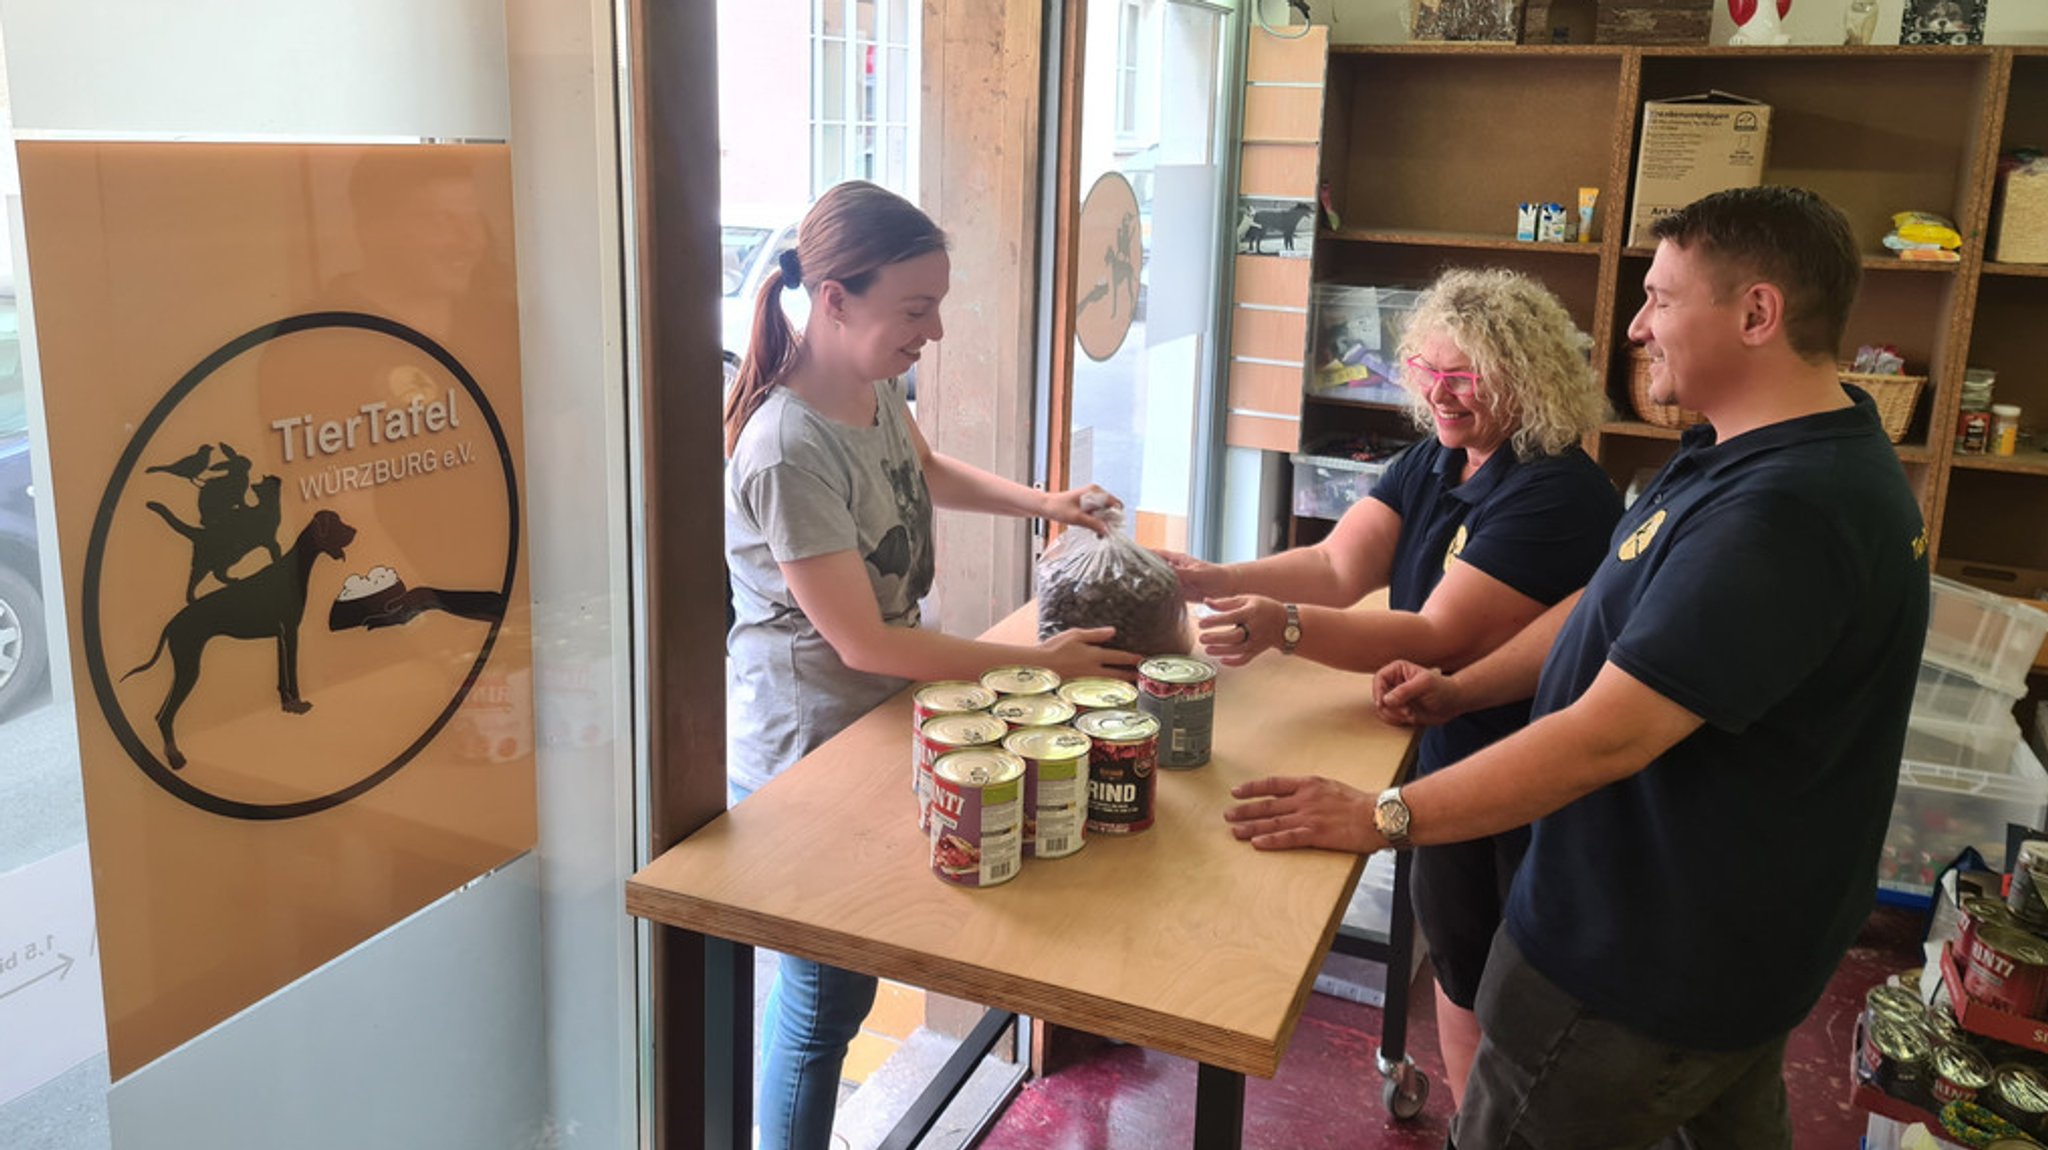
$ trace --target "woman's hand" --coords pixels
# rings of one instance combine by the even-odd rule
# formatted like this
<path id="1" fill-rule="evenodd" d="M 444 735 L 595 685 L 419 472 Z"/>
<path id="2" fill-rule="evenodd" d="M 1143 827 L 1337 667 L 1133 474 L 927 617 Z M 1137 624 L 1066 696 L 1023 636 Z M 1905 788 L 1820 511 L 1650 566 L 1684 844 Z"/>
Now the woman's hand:
<path id="1" fill-rule="evenodd" d="M 1107 536 L 1111 530 L 1096 514 L 1106 509 L 1123 507 L 1122 501 L 1098 485 L 1091 484 L 1085 487 L 1047 494 L 1043 517 L 1053 521 L 1072 526 L 1085 527 L 1100 536 Z"/>
<path id="2" fill-rule="evenodd" d="M 1200 620 L 1200 640 L 1204 652 L 1227 666 L 1243 665 L 1263 651 L 1280 643 L 1286 620 L 1284 605 L 1270 597 L 1249 595 L 1206 600 L 1205 604 L 1212 613 Z"/>
<path id="3" fill-rule="evenodd" d="M 1373 698 L 1376 711 L 1383 721 L 1400 726 L 1439 726 L 1467 710 L 1455 678 L 1405 660 L 1397 660 L 1381 668 L 1373 677 Z"/>
<path id="4" fill-rule="evenodd" d="M 1087 677 L 1109 677 L 1129 680 L 1135 678 L 1135 670 L 1144 657 L 1105 646 L 1117 630 L 1113 627 L 1067 629 L 1039 643 L 1039 663 L 1057 673 L 1064 679 Z"/>
<path id="5" fill-rule="evenodd" d="M 1211 563 L 1180 552 L 1154 549 L 1155 553 L 1173 569 L 1178 579 L 1184 599 L 1191 601 L 1201 601 L 1230 594 L 1235 581 L 1233 569 L 1226 565 Z"/>
<path id="6" fill-rule="evenodd" d="M 1269 777 L 1235 786 L 1231 795 L 1242 801 L 1224 814 L 1235 837 L 1261 850 L 1317 847 L 1366 854 L 1386 846 L 1374 825 L 1372 796 L 1347 785 L 1319 777 Z"/>

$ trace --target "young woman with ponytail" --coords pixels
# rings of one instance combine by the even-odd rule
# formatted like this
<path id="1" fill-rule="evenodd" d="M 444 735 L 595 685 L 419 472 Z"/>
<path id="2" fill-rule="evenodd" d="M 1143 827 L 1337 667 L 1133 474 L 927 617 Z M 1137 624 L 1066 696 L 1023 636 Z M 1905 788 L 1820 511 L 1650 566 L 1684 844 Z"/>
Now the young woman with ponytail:
<path id="1" fill-rule="evenodd" d="M 726 545 L 737 617 L 729 638 L 728 773 L 730 798 L 735 803 L 914 679 L 973 679 L 994 665 L 1030 662 L 1069 676 L 1129 674 L 1138 657 L 1103 647 L 1112 628 L 1064 632 L 1034 646 L 991 644 L 920 628 L 919 603 L 934 582 L 932 506 L 1052 520 L 1104 532 L 1081 501 L 1099 487 L 1044 493 L 933 452 L 909 415 L 900 378 L 943 333 L 939 312 L 951 278 L 944 233 L 916 206 L 869 182 L 848 182 L 830 189 L 804 217 L 795 246 L 766 277 L 757 303 L 749 349 L 726 405 Z M 762 1150 L 821 1150 L 828 1146 L 841 1063 L 877 992 L 874 978 L 783 955 L 762 1028 L 763 1063 L 757 1112 Z M 781 291 L 808 290 L 812 304 L 802 335 L 793 331 L 781 305 Z"/>

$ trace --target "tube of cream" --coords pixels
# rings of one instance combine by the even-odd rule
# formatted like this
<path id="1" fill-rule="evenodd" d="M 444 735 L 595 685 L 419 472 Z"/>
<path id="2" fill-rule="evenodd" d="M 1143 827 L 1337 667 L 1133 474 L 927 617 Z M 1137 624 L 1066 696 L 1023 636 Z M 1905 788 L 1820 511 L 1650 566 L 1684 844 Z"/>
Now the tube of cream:
<path id="1" fill-rule="evenodd" d="M 1595 209 L 1599 192 L 1598 187 L 1581 187 L 1578 191 L 1578 211 L 1579 223 L 1577 240 L 1581 243 L 1591 243 Z"/>

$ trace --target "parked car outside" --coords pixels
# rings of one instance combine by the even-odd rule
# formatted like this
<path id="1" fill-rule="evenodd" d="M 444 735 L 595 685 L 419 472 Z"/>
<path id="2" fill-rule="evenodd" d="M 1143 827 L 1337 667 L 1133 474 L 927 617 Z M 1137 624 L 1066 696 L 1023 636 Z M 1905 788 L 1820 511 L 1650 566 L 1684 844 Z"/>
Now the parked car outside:
<path id="1" fill-rule="evenodd" d="M 730 391 L 750 340 L 756 302 L 761 285 L 783 251 L 795 246 L 802 209 L 783 210 L 771 208 L 733 206 L 725 209 L 722 217 L 723 289 L 722 338 L 725 391 Z M 807 292 L 784 293 L 784 305 L 793 325 L 800 330 L 809 312 Z"/>
<path id="2" fill-rule="evenodd" d="M 24 699 L 38 691 L 48 671 L 48 636 L 40 585 L 40 570 L 28 427 L 19 352 L 18 323 L 13 296 L 0 297 L 0 719 L 15 713 Z"/>

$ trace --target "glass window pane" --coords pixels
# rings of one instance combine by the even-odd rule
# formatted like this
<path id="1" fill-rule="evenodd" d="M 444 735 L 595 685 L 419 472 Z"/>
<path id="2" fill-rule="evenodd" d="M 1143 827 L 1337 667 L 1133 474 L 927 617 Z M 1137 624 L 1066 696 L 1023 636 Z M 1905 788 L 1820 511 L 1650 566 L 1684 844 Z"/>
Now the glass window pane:
<path id="1" fill-rule="evenodd" d="M 821 6 L 820 30 L 823 35 L 832 36 L 844 36 L 846 31 L 846 20 L 845 11 L 849 0 L 818 0 Z"/>
<path id="2" fill-rule="evenodd" d="M 861 64 L 859 102 L 859 119 L 864 122 L 874 122 L 880 118 L 879 98 L 875 68 L 879 49 L 873 44 L 862 44 L 859 57 Z"/>
<path id="3" fill-rule="evenodd" d="M 887 11 L 888 21 L 886 28 L 888 43 L 907 45 L 910 41 L 910 12 L 908 0 L 889 0 Z"/>
<path id="4" fill-rule="evenodd" d="M 907 129 L 900 127 L 886 128 L 886 162 L 885 185 L 907 195 L 915 191 L 908 187 L 908 154 Z"/>
<path id="5" fill-rule="evenodd" d="M 857 35 L 863 39 L 873 39 L 876 35 L 876 13 L 875 0 L 855 0 L 855 24 Z"/>
<path id="6" fill-rule="evenodd" d="M 845 144 L 845 129 L 837 125 L 824 125 L 818 128 L 816 158 L 814 166 L 813 194 L 820 194 L 845 178 L 844 148 Z"/>
<path id="7" fill-rule="evenodd" d="M 877 129 L 871 125 L 863 125 L 857 131 L 857 150 L 855 171 L 860 178 L 874 181 L 879 175 L 877 160 Z"/>
<path id="8" fill-rule="evenodd" d="M 909 83 L 911 64 L 909 51 L 905 48 L 892 48 L 887 53 L 886 83 L 888 94 L 886 120 L 892 123 L 907 123 L 909 116 Z"/>
<path id="9" fill-rule="evenodd" d="M 846 56 L 847 46 L 844 41 L 827 41 L 822 44 L 822 69 L 816 81 L 819 94 L 818 106 L 819 110 L 818 119 L 826 121 L 842 121 L 847 118 L 846 99 Z"/>

